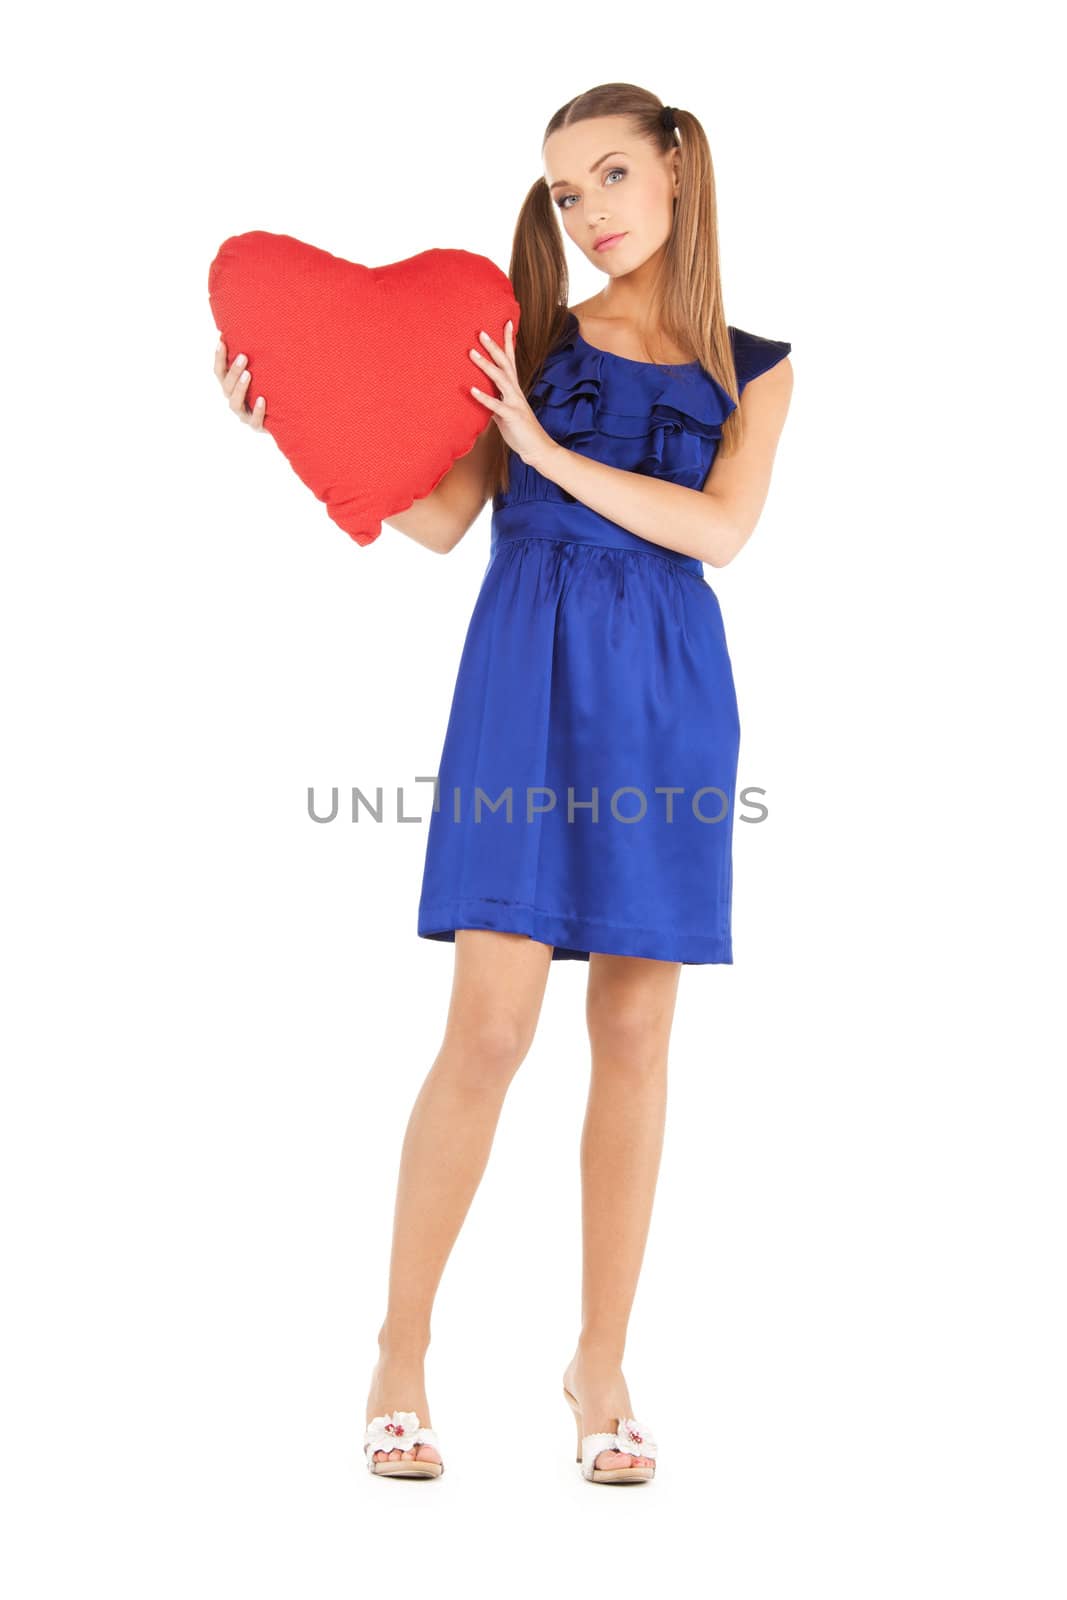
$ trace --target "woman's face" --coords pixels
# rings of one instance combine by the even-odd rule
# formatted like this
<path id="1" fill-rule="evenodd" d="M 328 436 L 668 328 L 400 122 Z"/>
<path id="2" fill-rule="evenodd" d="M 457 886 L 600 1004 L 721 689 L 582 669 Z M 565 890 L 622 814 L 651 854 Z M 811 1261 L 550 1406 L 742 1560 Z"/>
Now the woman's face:
<path id="1" fill-rule="evenodd" d="M 554 204 L 559 207 L 564 230 L 598 268 L 613 278 L 633 271 L 664 245 L 671 232 L 678 171 L 678 148 L 660 152 L 646 139 L 635 135 L 627 117 L 613 116 L 585 120 L 551 134 L 544 145 L 545 178 Z M 597 249 L 596 240 L 621 233 L 613 246 Z"/>

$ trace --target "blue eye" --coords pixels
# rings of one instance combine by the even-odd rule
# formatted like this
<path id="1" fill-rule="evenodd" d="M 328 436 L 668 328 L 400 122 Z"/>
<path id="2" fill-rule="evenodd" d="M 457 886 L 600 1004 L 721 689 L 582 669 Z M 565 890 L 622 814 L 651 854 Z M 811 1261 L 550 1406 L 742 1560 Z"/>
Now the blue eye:
<path id="1" fill-rule="evenodd" d="M 556 202 L 561 210 L 571 209 L 571 207 L 566 206 L 565 203 L 568 199 L 576 198 L 572 195 L 564 195 Z M 605 182 L 613 173 L 617 173 L 621 176 L 626 176 L 626 169 L 618 168 L 609 169 L 605 175 Z"/>

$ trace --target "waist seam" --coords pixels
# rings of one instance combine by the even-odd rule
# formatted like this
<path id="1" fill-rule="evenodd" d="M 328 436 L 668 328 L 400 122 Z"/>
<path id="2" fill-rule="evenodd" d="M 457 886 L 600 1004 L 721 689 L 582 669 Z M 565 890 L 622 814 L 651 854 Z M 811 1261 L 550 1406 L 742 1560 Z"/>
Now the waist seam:
<path id="1" fill-rule="evenodd" d="M 673 554 L 581 537 L 569 537 L 560 534 L 525 530 L 513 533 L 496 529 L 491 540 L 491 546 L 498 549 L 505 544 L 517 544 L 531 540 L 611 550 L 624 555 L 632 555 L 662 561 L 671 567 L 691 575 L 701 582 L 705 582 L 702 563 L 696 558 L 678 552 Z"/>

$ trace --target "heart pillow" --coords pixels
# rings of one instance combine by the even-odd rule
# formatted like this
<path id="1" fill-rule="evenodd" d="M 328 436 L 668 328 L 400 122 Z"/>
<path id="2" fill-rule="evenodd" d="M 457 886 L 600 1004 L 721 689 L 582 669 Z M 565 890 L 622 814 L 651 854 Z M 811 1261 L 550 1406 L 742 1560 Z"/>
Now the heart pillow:
<path id="1" fill-rule="evenodd" d="M 369 545 L 381 534 L 381 523 L 431 492 L 456 460 L 471 450 L 493 413 L 470 393 L 471 384 L 487 387 L 467 351 L 485 348 L 477 335 L 483 329 L 503 348 L 505 322 L 510 318 L 517 333 L 520 312 L 507 277 L 489 258 L 458 249 L 431 249 L 381 268 L 359 265 L 286 235 L 254 230 L 226 239 L 210 266 L 208 284 L 211 309 L 229 357 L 246 354 L 254 393 L 267 396 L 264 425 L 301 479 L 326 506 L 328 514 L 359 546 Z"/>

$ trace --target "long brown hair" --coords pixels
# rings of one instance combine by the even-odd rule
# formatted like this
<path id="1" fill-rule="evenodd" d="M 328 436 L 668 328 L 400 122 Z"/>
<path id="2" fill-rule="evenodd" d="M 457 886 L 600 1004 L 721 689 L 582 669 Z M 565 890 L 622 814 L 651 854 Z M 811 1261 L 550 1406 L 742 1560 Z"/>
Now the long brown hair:
<path id="1" fill-rule="evenodd" d="M 558 109 L 546 127 L 543 144 L 556 130 L 593 117 L 626 116 L 636 132 L 666 153 L 676 141 L 680 147 L 679 182 L 672 227 L 653 287 L 651 302 L 659 331 L 681 348 L 686 348 L 737 402 L 739 397 L 731 342 L 722 301 L 714 172 L 708 140 L 700 122 L 693 113 L 675 108 L 676 133 L 665 129 L 660 117 L 665 104 L 650 92 L 630 83 L 607 83 L 585 91 Z M 528 190 L 517 219 L 508 276 L 521 311 L 515 343 L 516 371 L 527 395 L 567 324 L 569 291 L 563 229 L 543 175 Z M 492 495 L 508 488 L 508 453 L 499 429 L 493 427 L 489 470 Z M 724 422 L 719 454 L 732 455 L 740 444 L 741 414 L 737 407 Z"/>

